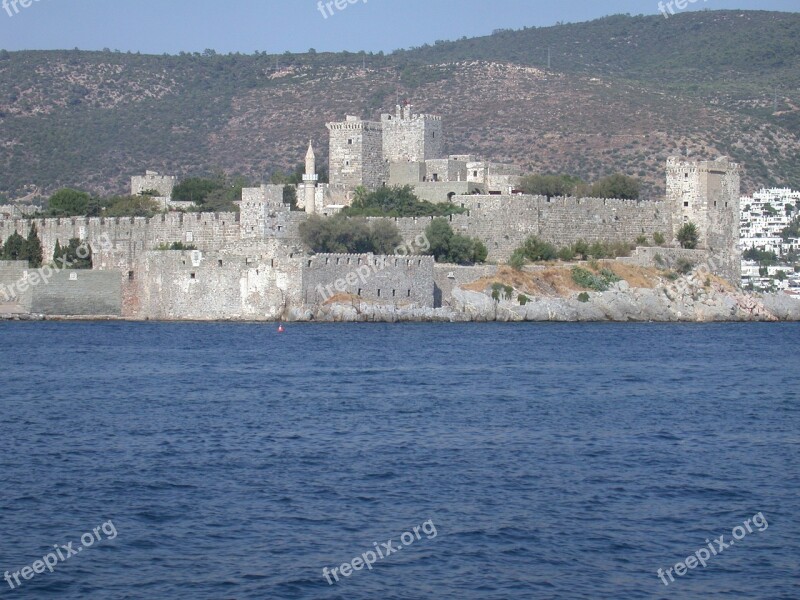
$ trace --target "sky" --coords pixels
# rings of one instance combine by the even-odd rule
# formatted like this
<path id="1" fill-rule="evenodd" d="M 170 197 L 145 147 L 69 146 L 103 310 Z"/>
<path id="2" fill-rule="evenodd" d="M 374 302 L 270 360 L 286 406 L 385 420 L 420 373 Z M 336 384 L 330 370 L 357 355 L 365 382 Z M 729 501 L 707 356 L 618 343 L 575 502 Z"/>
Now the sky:
<path id="1" fill-rule="evenodd" d="M 265 51 L 271 53 L 317 51 L 390 51 L 446 40 L 490 34 L 494 29 L 552 25 L 561 22 L 580 22 L 612 14 L 659 14 L 659 0 L 463 0 L 338 0 L 341 10 L 330 0 L 163 0 L 0 0 L 0 50 L 47 49 L 118 50 L 155 54 L 203 51 L 210 48 L 220 53 Z M 733 9 L 800 11 L 800 0 L 677 0 L 688 5 L 684 10 Z"/>

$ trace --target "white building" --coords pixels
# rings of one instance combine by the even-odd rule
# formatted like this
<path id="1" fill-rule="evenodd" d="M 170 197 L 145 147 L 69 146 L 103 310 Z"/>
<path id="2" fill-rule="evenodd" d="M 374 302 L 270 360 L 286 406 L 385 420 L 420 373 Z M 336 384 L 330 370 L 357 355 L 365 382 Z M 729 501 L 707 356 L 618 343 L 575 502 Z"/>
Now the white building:
<path id="1" fill-rule="evenodd" d="M 742 283 L 744 287 L 752 286 L 757 289 L 793 289 L 800 288 L 800 274 L 794 272 L 794 266 L 787 263 L 789 253 L 800 251 L 800 238 L 783 239 L 782 233 L 800 214 L 800 192 L 785 188 L 761 189 L 751 197 L 742 197 L 740 203 L 741 217 L 740 248 L 743 252 L 753 248 L 763 251 L 775 253 L 780 264 L 762 268 L 757 262 L 742 260 Z"/>

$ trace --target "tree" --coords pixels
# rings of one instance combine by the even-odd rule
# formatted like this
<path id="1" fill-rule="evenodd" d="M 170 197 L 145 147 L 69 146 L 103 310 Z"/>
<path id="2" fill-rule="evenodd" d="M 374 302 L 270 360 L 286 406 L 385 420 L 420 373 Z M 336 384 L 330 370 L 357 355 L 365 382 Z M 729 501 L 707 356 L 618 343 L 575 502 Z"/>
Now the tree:
<path id="1" fill-rule="evenodd" d="M 381 220 L 372 224 L 370 236 L 373 252 L 376 254 L 381 254 L 390 255 L 395 253 L 396 249 L 402 245 L 403 241 L 399 231 L 396 225 L 389 221 Z"/>
<path id="2" fill-rule="evenodd" d="M 287 184 L 283 186 L 282 200 L 283 198 L 283 203 L 289 205 L 291 210 L 295 211 L 299 210 L 297 204 L 297 189 L 295 185 Z"/>
<path id="3" fill-rule="evenodd" d="M 62 247 L 57 240 L 54 251 L 54 263 L 61 268 L 74 269 L 93 269 L 93 262 L 91 246 L 87 243 L 83 242 L 77 238 L 71 238 L 67 245 Z"/>
<path id="4" fill-rule="evenodd" d="M 434 256 L 437 262 L 443 261 L 448 255 L 450 247 L 450 243 L 454 233 L 448 222 L 444 219 L 434 219 L 426 229 L 425 233 L 430 246 L 428 253 Z"/>
<path id="5" fill-rule="evenodd" d="M 213 192 L 225 188 L 225 181 L 224 177 L 217 177 L 215 178 L 188 178 L 180 182 L 173 190 L 172 199 L 178 201 L 193 202 L 197 204 L 202 204 L 206 198 Z"/>
<path id="6" fill-rule="evenodd" d="M 19 233 L 15 232 L 6 240 L 2 250 L 2 256 L 3 260 L 12 261 L 16 261 L 25 260 L 26 250 L 26 240 Z"/>
<path id="7" fill-rule="evenodd" d="M 592 186 L 591 191 L 593 196 L 601 198 L 638 199 L 641 191 L 641 183 L 637 179 L 620 174 L 614 174 L 597 182 Z"/>
<path id="8" fill-rule="evenodd" d="M 35 268 L 41 267 L 43 259 L 43 250 L 41 241 L 38 235 L 38 231 L 35 223 L 32 223 L 25 245 L 25 259 L 27 259 L 30 267 Z"/>
<path id="9" fill-rule="evenodd" d="M 65 188 L 58 191 L 49 198 L 47 211 L 49 215 L 55 217 L 78 216 L 86 216 L 91 198 L 89 194 L 81 191 L 69 188 Z"/>
<path id="10" fill-rule="evenodd" d="M 108 200 L 108 207 L 103 211 L 103 215 L 109 217 L 151 217 L 161 211 L 160 205 L 149 196 L 122 196 L 120 197 L 113 197 Z"/>
<path id="11" fill-rule="evenodd" d="M 524 193 L 533 195 L 550 197 L 569 196 L 573 194 L 580 180 L 568 175 L 530 175 L 523 178 L 521 184 L 521 188 Z"/>
<path id="12" fill-rule="evenodd" d="M 394 254 L 397 247 L 403 243 L 398 229 L 393 223 L 380 221 L 371 225 L 362 219 L 350 219 L 339 216 L 331 218 L 323 218 L 317 215 L 313 215 L 301 224 L 299 230 L 303 243 L 315 253 L 355 253 L 359 254 L 368 253 L 387 255 Z"/>
<path id="13" fill-rule="evenodd" d="M 425 234 L 430 245 L 427 254 L 433 255 L 437 262 L 447 262 L 464 265 L 468 265 L 486 261 L 488 254 L 486 246 L 479 240 L 454 233 L 448 221 L 442 218 L 433 220 L 426 229 Z"/>
<path id="14" fill-rule="evenodd" d="M 683 225 L 677 234 L 677 238 L 682 247 L 686 249 L 695 249 L 699 242 L 699 236 L 697 228 L 694 223 L 689 222 Z"/>
<path id="15" fill-rule="evenodd" d="M 405 186 L 383 187 L 373 192 L 369 192 L 362 188 L 357 189 L 352 205 L 341 212 L 348 216 L 406 217 L 411 216 L 445 216 L 465 212 L 465 210 L 450 203 L 444 203 L 436 204 L 418 199 L 410 185 Z"/>

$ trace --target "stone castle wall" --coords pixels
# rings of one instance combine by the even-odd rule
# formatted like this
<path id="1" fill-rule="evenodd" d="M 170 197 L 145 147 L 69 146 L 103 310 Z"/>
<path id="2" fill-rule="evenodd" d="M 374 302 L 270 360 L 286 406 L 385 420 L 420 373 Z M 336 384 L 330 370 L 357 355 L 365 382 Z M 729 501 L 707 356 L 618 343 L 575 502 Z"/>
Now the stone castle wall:
<path id="1" fill-rule="evenodd" d="M 513 195 L 474 195 L 456 197 L 453 202 L 467 209 L 469 213 L 447 217 L 454 231 L 472 237 L 477 237 L 487 245 L 490 261 L 507 261 L 528 236 L 534 235 L 559 247 L 569 245 L 581 240 L 589 241 L 634 242 L 641 234 L 650 237 L 656 232 L 668 236 L 671 230 L 671 217 L 664 202 L 581 198 L 553 198 Z M 393 219 L 405 241 L 409 242 L 422 233 L 434 218 L 428 217 Z"/>
<path id="2" fill-rule="evenodd" d="M 192 251 L 170 251 L 148 252 L 141 256 L 125 285 L 124 315 L 132 318 L 161 320 L 182 319 L 208 320 L 243 319 L 255 320 L 273 320 L 282 318 L 287 308 L 301 304 L 300 291 L 302 287 L 302 258 L 290 256 L 280 242 L 273 241 L 244 247 L 241 243 L 229 250 L 208 252 Z"/>
<path id="3" fill-rule="evenodd" d="M 65 270 L 55 271 L 51 268 L 35 269 L 29 268 L 26 261 L 0 261 L 0 314 L 37 314 L 53 316 L 122 316 L 121 276 L 119 272 L 111 271 L 77 270 Z"/>
<path id="4" fill-rule="evenodd" d="M 126 270 L 141 253 L 156 249 L 159 245 L 180 242 L 192 244 L 205 251 L 216 250 L 240 238 L 239 213 L 169 213 L 150 218 L 134 217 L 116 218 L 88 218 L 82 217 L 51 219 L 0 221 L 0 240 L 4 241 L 15 232 L 27 237 L 32 222 L 36 224 L 41 241 L 46 262 L 52 260 L 56 240 L 63 246 L 74 238 L 90 243 L 97 258 L 96 262 L 101 268 Z M 292 229 L 287 225 L 287 231 Z"/>
<path id="5" fill-rule="evenodd" d="M 320 305 L 335 294 L 349 294 L 369 301 L 398 306 L 414 305 L 432 309 L 434 301 L 434 258 L 429 256 L 377 256 L 370 254 L 318 254 L 308 259 L 303 267 L 303 302 L 308 305 Z"/>

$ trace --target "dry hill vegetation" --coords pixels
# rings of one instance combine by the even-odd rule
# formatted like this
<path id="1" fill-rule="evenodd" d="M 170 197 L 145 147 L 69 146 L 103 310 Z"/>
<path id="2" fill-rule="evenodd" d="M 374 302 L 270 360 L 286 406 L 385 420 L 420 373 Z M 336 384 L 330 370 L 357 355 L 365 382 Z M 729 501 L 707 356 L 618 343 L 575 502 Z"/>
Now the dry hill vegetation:
<path id="1" fill-rule="evenodd" d="M 18 198 L 39 185 L 45 194 L 67 185 L 98 193 L 121 193 L 132 175 L 149 168 L 181 176 L 210 174 L 220 170 L 258 182 L 275 170 L 290 168 L 302 159 L 308 139 L 313 139 L 325 161 L 327 149 L 325 122 L 352 114 L 375 118 L 400 100 L 409 99 L 421 110 L 444 116 L 449 150 L 516 162 L 531 172 L 566 172 L 591 180 L 619 171 L 645 179 L 645 197 L 663 192 L 663 163 L 668 155 L 681 153 L 708 159 L 725 154 L 745 164 L 744 191 L 763 185 L 800 186 L 800 15 L 788 13 L 715 11 L 685 13 L 671 18 L 616 16 L 581 24 L 498 32 L 488 37 L 445 42 L 390 54 L 339 53 L 220 55 L 214 53 L 153 56 L 107 52 L 58 51 L 0 53 L 0 194 Z M 545 63 L 550 48 L 552 69 Z"/>

